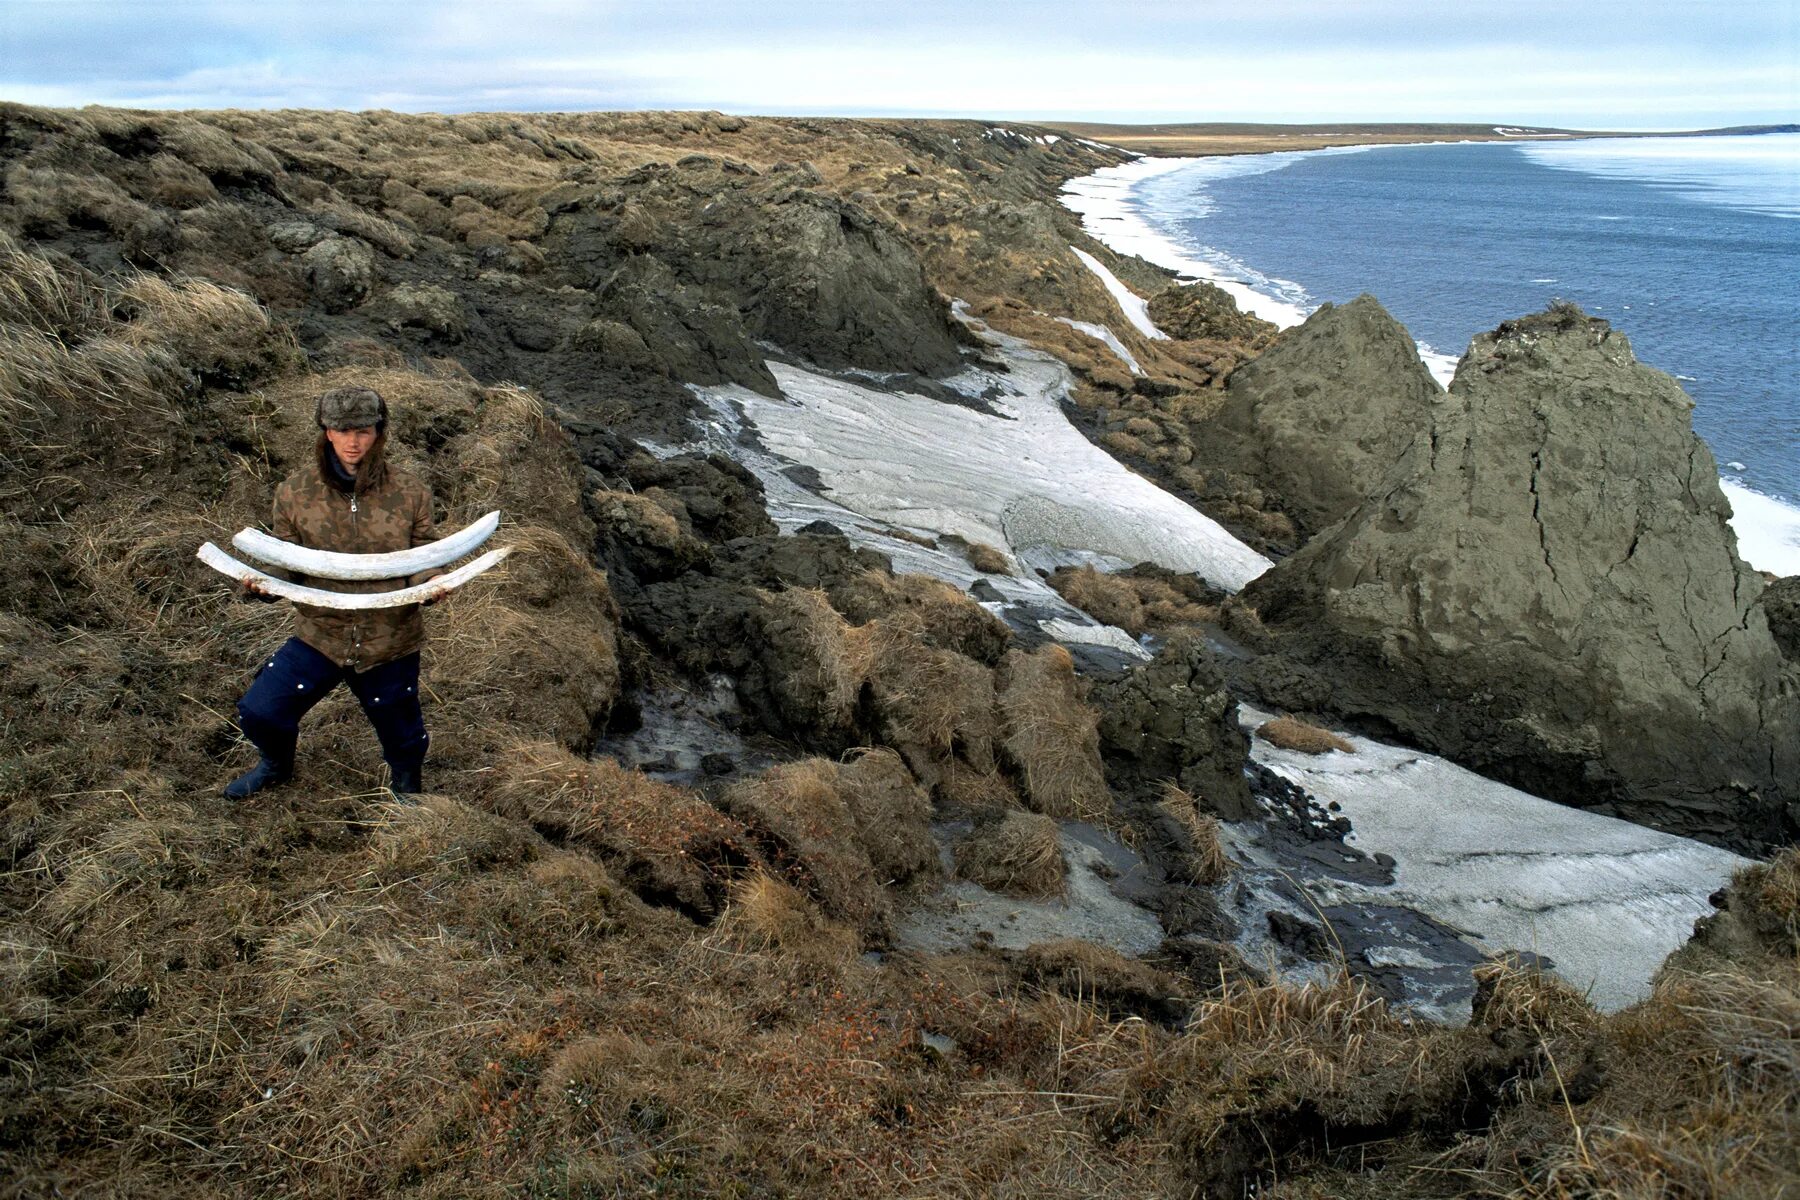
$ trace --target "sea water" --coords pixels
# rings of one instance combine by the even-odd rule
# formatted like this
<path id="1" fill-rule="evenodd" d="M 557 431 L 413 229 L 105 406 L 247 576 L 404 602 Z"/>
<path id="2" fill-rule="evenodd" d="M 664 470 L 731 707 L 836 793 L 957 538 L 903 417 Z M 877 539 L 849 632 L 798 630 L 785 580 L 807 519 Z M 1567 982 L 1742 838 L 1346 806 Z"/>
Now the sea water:
<path id="1" fill-rule="evenodd" d="M 1145 160 L 1072 184 L 1071 206 L 1085 214 L 1089 230 L 1118 249 L 1224 283 L 1246 307 L 1287 325 L 1320 305 L 1371 292 L 1408 328 L 1441 379 L 1475 334 L 1565 298 L 1627 333 L 1640 360 L 1674 375 L 1697 403 L 1693 421 L 1720 464 L 1744 558 L 1778 574 L 1800 573 L 1800 153 L 1800 133 L 1753 136 L 1518 142 L 1359 148 L 1184 160 Z"/>

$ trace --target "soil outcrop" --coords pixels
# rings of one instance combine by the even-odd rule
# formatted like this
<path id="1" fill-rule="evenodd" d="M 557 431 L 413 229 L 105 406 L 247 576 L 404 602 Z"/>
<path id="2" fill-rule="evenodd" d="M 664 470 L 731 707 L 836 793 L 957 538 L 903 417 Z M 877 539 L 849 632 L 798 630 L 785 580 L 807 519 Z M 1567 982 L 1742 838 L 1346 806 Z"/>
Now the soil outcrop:
<path id="1" fill-rule="evenodd" d="M 1800 663 L 1800 576 L 1788 576 L 1774 580 L 1766 586 L 1762 598 L 1762 608 L 1772 635 L 1785 658 L 1794 663 Z"/>
<path id="2" fill-rule="evenodd" d="M 1331 676 L 1330 709 L 1392 731 L 1540 795 L 1738 848 L 1777 844 L 1796 835 L 1795 696 L 1760 605 L 1762 579 L 1738 558 L 1712 456 L 1690 428 L 1691 401 L 1669 376 L 1637 363 L 1624 336 L 1566 304 L 1476 337 L 1453 382 L 1371 498 L 1246 590 L 1278 650 Z"/>
<path id="3" fill-rule="evenodd" d="M 1154 799 L 1169 780 L 1193 796 L 1203 810 L 1226 820 L 1243 820 L 1260 814 L 1243 776 L 1250 742 L 1236 722 L 1237 705 L 1211 652 L 1200 634 L 1183 630 L 1172 635 L 1154 660 L 1134 669 L 1120 680 L 1104 685 L 1095 697 L 1102 714 L 1100 731 L 1110 775 L 1115 786 L 1142 799 Z"/>
<path id="4" fill-rule="evenodd" d="M 1324 305 L 1296 329 L 1288 332 L 1265 354 L 1232 373 L 1224 404 L 1208 428 L 1210 436 L 1196 448 L 1206 462 L 1254 478 L 1266 493 L 1265 504 L 1287 513 L 1303 539 L 1341 519 L 1377 489 L 1384 475 L 1428 417 L 1443 392 L 1421 362 L 1411 335 L 1369 294 L 1340 306 Z"/>

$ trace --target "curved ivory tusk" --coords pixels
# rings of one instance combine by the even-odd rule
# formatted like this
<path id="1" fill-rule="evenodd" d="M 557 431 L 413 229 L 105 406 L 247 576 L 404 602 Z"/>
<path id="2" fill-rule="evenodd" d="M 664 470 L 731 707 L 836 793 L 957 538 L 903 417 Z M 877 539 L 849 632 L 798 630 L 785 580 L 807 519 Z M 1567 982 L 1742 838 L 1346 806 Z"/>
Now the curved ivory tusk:
<path id="1" fill-rule="evenodd" d="M 265 562 L 315 578 L 346 580 L 391 579 L 441 567 L 475 550 L 491 536 L 500 522 L 500 513 L 494 510 L 467 527 L 441 539 L 406 550 L 367 554 L 334 552 L 305 548 L 246 527 L 232 538 L 234 548 Z"/>
<path id="2" fill-rule="evenodd" d="M 342 610 L 370 610 L 416 603 L 434 594 L 454 589 L 501 562 L 511 551 L 510 546 L 493 550 L 449 573 L 424 583 L 392 591 L 368 593 L 340 593 L 293 584 L 274 578 L 231 557 L 211 542 L 206 542 L 196 556 L 207 565 L 241 583 L 253 582 L 270 594 L 311 606 Z"/>

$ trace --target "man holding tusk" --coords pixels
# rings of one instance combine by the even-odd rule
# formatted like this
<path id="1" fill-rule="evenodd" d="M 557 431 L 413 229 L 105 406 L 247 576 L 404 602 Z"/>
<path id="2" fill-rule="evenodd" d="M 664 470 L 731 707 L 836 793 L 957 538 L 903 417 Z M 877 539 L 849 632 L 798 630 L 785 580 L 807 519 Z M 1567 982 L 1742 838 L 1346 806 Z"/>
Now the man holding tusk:
<path id="1" fill-rule="evenodd" d="M 397 797 L 419 793 L 428 738 L 418 695 L 423 622 L 420 610 L 448 593 L 437 592 L 416 605 L 347 611 L 295 604 L 295 634 L 261 667 L 238 707 L 240 729 L 262 754 L 259 763 L 224 787 L 225 796 L 240 800 L 292 778 L 300 719 L 339 683 L 347 683 L 375 730 L 391 773 L 390 789 Z M 371 388 L 353 387 L 328 390 L 318 397 L 315 417 L 320 430 L 313 463 L 290 476 L 276 491 L 271 530 L 277 539 L 311 549 L 359 554 L 405 550 L 434 540 L 430 491 L 421 481 L 385 462 L 389 410 L 384 399 Z M 390 590 L 393 581 L 319 580 L 288 570 L 273 572 L 291 581 L 341 592 Z M 419 585 L 442 573 L 434 568 L 407 579 Z M 275 599 L 253 582 L 246 582 L 246 593 Z"/>

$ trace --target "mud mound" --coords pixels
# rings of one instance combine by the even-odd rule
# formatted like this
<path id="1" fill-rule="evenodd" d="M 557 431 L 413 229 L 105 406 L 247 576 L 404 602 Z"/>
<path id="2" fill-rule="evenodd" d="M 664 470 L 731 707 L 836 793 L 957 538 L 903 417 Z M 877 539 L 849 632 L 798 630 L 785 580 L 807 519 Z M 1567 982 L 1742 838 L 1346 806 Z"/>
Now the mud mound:
<path id="1" fill-rule="evenodd" d="M 1344 716 L 1372 716 L 1420 743 L 1537 794 L 1735 847 L 1781 844 L 1798 831 L 1788 789 L 1800 775 L 1794 698 L 1760 607 L 1761 580 L 1738 559 L 1710 454 L 1689 428 L 1690 401 L 1670 377 L 1636 363 L 1625 337 L 1563 305 L 1478 337 L 1428 423 L 1384 477 L 1378 496 L 1245 590 L 1280 647 L 1332 677 L 1331 708 Z"/>
<path id="2" fill-rule="evenodd" d="M 1324 305 L 1296 329 L 1285 333 L 1271 349 L 1235 373 L 1201 452 L 1205 462 L 1248 476 L 1273 495 L 1273 503 L 1294 520 L 1302 539 L 1336 522 L 1376 492 L 1385 473 L 1427 421 L 1442 391 L 1419 359 L 1412 337 L 1367 294 L 1341 306 Z"/>
<path id="3" fill-rule="evenodd" d="M 1272 323 L 1241 312 L 1232 297 L 1216 285 L 1203 281 L 1167 287 L 1150 298 L 1147 311 L 1155 326 L 1172 338 L 1185 340 L 1238 342 L 1254 350 L 1262 350 L 1275 340 L 1278 329 Z"/>
<path id="4" fill-rule="evenodd" d="M 1790 663 L 1800 663 L 1800 576 L 1791 576 L 1770 582 L 1764 590 L 1761 603 L 1771 634 L 1783 656 Z"/>
<path id="5" fill-rule="evenodd" d="M 1136 667 L 1120 680 L 1101 685 L 1095 697 L 1103 714 L 1099 728 L 1109 772 L 1122 787 L 1148 802 L 1155 802 L 1165 781 L 1172 780 L 1198 800 L 1206 811 L 1226 820 L 1243 820 L 1258 814 L 1243 775 L 1250 744 L 1236 723 L 1236 706 L 1217 664 L 1201 636 L 1190 633 L 1173 634 L 1154 660 Z"/>

